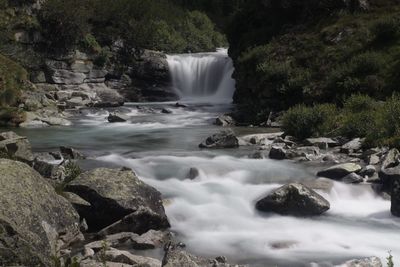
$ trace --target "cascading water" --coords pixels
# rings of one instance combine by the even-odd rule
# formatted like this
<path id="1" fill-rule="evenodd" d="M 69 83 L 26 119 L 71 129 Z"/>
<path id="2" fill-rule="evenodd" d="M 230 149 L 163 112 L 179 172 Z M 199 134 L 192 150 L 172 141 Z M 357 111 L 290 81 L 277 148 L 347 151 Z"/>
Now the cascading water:
<path id="1" fill-rule="evenodd" d="M 234 70 L 233 64 L 227 53 L 227 49 L 218 49 L 217 52 L 207 53 L 184 54 L 174 55 L 168 55 L 167 58 L 172 79 L 174 89 L 180 98 L 184 100 L 205 100 L 211 102 L 228 102 L 232 101 L 232 97 L 235 89 L 235 81 L 231 78 Z"/>

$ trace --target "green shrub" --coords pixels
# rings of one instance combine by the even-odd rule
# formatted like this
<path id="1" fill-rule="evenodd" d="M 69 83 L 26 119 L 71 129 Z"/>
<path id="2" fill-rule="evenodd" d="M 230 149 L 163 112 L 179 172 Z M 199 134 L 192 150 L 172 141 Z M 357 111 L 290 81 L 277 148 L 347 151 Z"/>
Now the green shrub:
<path id="1" fill-rule="evenodd" d="M 86 34 L 83 39 L 82 41 L 82 45 L 85 50 L 91 53 L 95 53 L 97 54 L 101 53 L 102 49 L 101 47 L 94 36 L 91 34 Z"/>
<path id="2" fill-rule="evenodd" d="M 359 76 L 368 75 L 374 74 L 380 71 L 385 62 L 384 61 L 383 57 L 379 54 L 374 52 L 368 52 L 360 54 L 359 54 L 353 57 L 350 61 L 348 65 L 348 72 L 353 75 Z"/>
<path id="3" fill-rule="evenodd" d="M 377 104 L 375 100 L 368 96 L 359 94 L 350 96 L 345 102 L 342 112 L 340 124 L 340 134 L 346 136 L 350 138 L 359 137 L 363 137 L 367 136 L 371 129 L 375 129 L 375 115 L 377 111 Z"/>
<path id="4" fill-rule="evenodd" d="M 386 17 L 382 19 L 381 19 L 374 23 L 371 30 L 375 37 L 375 41 L 381 43 L 385 43 L 393 41 L 399 38 L 400 30 L 400 22 L 398 18 L 396 17 Z"/>
<path id="5" fill-rule="evenodd" d="M 308 107 L 304 105 L 298 105 L 291 108 L 287 111 L 283 117 L 283 123 L 282 128 L 286 134 L 291 135 L 301 140 L 314 136 L 314 137 L 326 135 L 330 135 L 336 128 L 337 109 L 336 109 L 335 105 L 329 104 L 322 104 L 320 105 L 316 105 L 312 107 Z"/>

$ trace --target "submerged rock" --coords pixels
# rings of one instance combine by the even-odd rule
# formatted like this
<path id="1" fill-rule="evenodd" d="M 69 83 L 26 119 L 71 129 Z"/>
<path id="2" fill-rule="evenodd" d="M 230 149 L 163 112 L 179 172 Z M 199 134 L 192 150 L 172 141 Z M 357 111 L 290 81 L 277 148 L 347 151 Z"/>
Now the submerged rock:
<path id="1" fill-rule="evenodd" d="M 112 113 L 114 114 L 109 114 L 108 118 L 107 118 L 110 123 L 124 122 L 128 121 L 129 118 L 126 116 L 122 114 Z"/>
<path id="2" fill-rule="evenodd" d="M 100 168 L 82 174 L 66 187 L 66 191 L 73 192 L 91 204 L 89 208 L 83 206 L 78 208 L 79 215 L 86 219 L 89 226 L 89 231 L 97 231 L 103 229 L 101 234 L 111 234 L 119 232 L 127 232 L 144 233 L 151 229 L 164 229 L 169 227 L 169 223 L 165 214 L 164 208 L 162 204 L 161 193 L 152 187 L 139 180 L 132 170 L 128 169 L 110 169 Z"/>
<path id="3" fill-rule="evenodd" d="M 307 216 L 319 215 L 330 209 L 330 203 L 313 190 L 299 183 L 292 183 L 283 186 L 275 190 L 267 196 L 263 198 L 256 203 L 256 209 L 260 211 L 277 213 L 283 215 Z"/>
<path id="4" fill-rule="evenodd" d="M 35 171 L 27 165 L 23 163 L 4 159 L 0 159 L 0 245 L 0 261 L 1 265 L 10 266 L 18 265 L 33 266 L 52 266 L 53 262 L 53 257 L 60 247 L 66 245 L 73 241 L 82 237 L 79 231 L 79 216 L 68 201 L 56 193 L 52 186 Z"/>
<path id="5" fill-rule="evenodd" d="M 342 178 L 351 173 L 356 173 L 362 170 L 362 168 L 359 164 L 353 163 L 345 163 L 341 164 L 335 165 L 324 170 L 318 172 L 316 176 L 323 177 L 324 177 L 337 180 L 343 179 Z"/>
<path id="6" fill-rule="evenodd" d="M 172 114 L 173 113 L 170 109 L 164 108 L 161 110 L 161 113 L 166 114 Z"/>
<path id="7" fill-rule="evenodd" d="M 234 148 L 239 147 L 239 142 L 238 138 L 234 135 L 232 131 L 220 131 L 222 132 L 213 135 L 209 137 L 203 142 L 198 146 L 201 148 Z"/>
<path id="8" fill-rule="evenodd" d="M 193 167 L 191 168 L 190 168 L 188 173 L 186 177 L 188 179 L 192 180 L 196 179 L 199 175 L 200 174 L 198 169 L 194 167 Z"/>

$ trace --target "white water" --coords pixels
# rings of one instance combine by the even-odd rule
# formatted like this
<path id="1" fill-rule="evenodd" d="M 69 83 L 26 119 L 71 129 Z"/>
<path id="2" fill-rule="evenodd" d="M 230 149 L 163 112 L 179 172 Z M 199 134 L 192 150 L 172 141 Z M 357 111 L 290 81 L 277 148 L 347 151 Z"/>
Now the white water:
<path id="1" fill-rule="evenodd" d="M 190 100 L 203 101 L 216 103 L 231 102 L 235 87 L 235 82 L 231 77 L 233 73 L 234 69 L 232 61 L 229 57 L 226 49 L 219 49 L 217 52 L 209 53 L 184 54 L 174 55 L 168 55 L 167 58 L 172 79 L 174 89 L 180 98 L 184 100 Z"/>

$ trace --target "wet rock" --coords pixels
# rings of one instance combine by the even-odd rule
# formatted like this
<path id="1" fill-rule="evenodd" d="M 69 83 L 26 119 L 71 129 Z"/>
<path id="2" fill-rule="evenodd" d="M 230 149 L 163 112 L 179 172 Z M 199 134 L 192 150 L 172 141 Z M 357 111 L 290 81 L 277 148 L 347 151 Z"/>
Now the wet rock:
<path id="1" fill-rule="evenodd" d="M 359 151 L 362 147 L 362 142 L 365 140 L 363 139 L 358 138 L 354 139 L 349 142 L 348 142 L 341 147 L 341 153 L 347 153 L 345 154 L 353 153 Z"/>
<path id="2" fill-rule="evenodd" d="M 263 198 L 256 203 L 256 209 L 260 211 L 277 213 L 283 215 L 306 216 L 320 215 L 329 209 L 330 205 L 328 201 L 314 191 L 299 183 L 292 183 L 283 186 L 273 191 L 267 196 Z"/>
<path id="3" fill-rule="evenodd" d="M 226 263 L 227 259 L 224 257 L 218 257 L 215 259 L 207 259 L 190 254 L 184 250 L 181 246 L 171 243 L 166 246 L 166 252 L 163 259 L 162 263 L 162 267 L 245 267 L 245 265 L 233 265 Z"/>
<path id="4" fill-rule="evenodd" d="M 391 193 L 391 213 L 395 216 L 400 217 L 400 178 L 395 178 L 393 182 Z"/>
<path id="5" fill-rule="evenodd" d="M 376 169 L 375 166 L 371 165 L 369 165 L 365 166 L 360 172 L 360 175 L 363 177 L 371 177 L 376 173 Z"/>
<path id="6" fill-rule="evenodd" d="M 77 239 L 81 240 L 82 236 L 78 228 L 79 220 L 79 216 L 68 201 L 56 193 L 52 186 L 35 171 L 27 165 L 23 163 L 4 159 L 0 159 L 0 245 L 0 262 L 6 266 L 24 265 L 27 266 L 52 266 L 54 253 L 62 246 L 66 246 Z"/>
<path id="7" fill-rule="evenodd" d="M 60 151 L 64 159 L 71 160 L 75 160 L 84 159 L 86 158 L 82 153 L 71 147 L 60 146 Z"/>
<path id="8" fill-rule="evenodd" d="M 338 267 L 382 267 L 382 265 L 381 260 L 377 257 L 372 257 L 368 258 L 351 260 L 339 265 L 336 266 Z"/>
<path id="9" fill-rule="evenodd" d="M 122 114 L 112 113 L 114 114 L 109 114 L 108 118 L 107 118 L 110 123 L 125 122 L 129 120 L 130 119 L 126 116 Z"/>
<path id="10" fill-rule="evenodd" d="M 278 160 L 282 160 L 286 158 L 286 150 L 281 146 L 272 146 L 269 153 L 269 158 Z"/>
<path id="11" fill-rule="evenodd" d="M 41 154 L 36 154 L 35 157 L 33 164 L 33 168 L 40 173 L 43 177 L 57 180 L 59 177 L 59 166 L 61 162 L 60 161 L 55 159 L 50 153 L 39 153 Z"/>
<path id="12" fill-rule="evenodd" d="M 303 157 L 304 158 L 307 160 L 314 160 L 318 158 L 320 154 L 320 150 L 318 147 L 314 146 L 304 146 L 306 147 L 301 147 L 293 148 L 289 149 L 286 154 L 286 158 L 290 159 Z"/>
<path id="13" fill-rule="evenodd" d="M 400 179 L 400 152 L 396 149 L 391 149 L 386 155 L 383 160 L 380 172 L 379 171 L 379 176 L 383 184 L 383 190 L 390 192 L 393 185 L 393 181 L 397 179 Z"/>
<path id="14" fill-rule="evenodd" d="M 163 108 L 161 111 L 161 113 L 166 114 L 172 114 L 173 112 L 169 109 Z"/>
<path id="15" fill-rule="evenodd" d="M 13 132 L 2 132 L 0 135 L 0 157 L 5 157 L 9 158 L 14 159 L 28 163 L 32 162 L 34 158 L 31 148 L 31 145 L 29 141 L 26 137 L 22 137 Z"/>
<path id="16" fill-rule="evenodd" d="M 338 142 L 330 138 L 326 138 L 322 137 L 320 138 L 310 138 L 305 140 L 306 145 L 311 146 L 316 146 L 320 148 L 321 149 L 327 149 L 330 147 L 334 147 L 338 145 Z"/>
<path id="17" fill-rule="evenodd" d="M 355 173 L 350 173 L 341 179 L 341 181 L 347 184 L 355 184 L 362 183 L 364 181 L 363 177 Z"/>
<path id="18" fill-rule="evenodd" d="M 124 168 L 120 169 L 110 169 L 100 168 L 82 174 L 68 185 L 66 191 L 73 192 L 91 204 L 90 209 L 83 207 L 78 209 L 78 213 L 87 220 L 89 227 L 89 231 L 97 231 L 103 229 L 100 234 L 111 234 L 119 232 L 133 232 L 141 234 L 146 232 L 151 229 L 165 229 L 170 227 L 162 204 L 161 193 L 152 187 L 139 180 L 132 170 Z"/>
<path id="19" fill-rule="evenodd" d="M 333 183 L 331 179 L 323 178 L 318 178 L 318 179 L 302 181 L 302 184 L 314 190 L 320 190 L 328 193 L 331 192 L 331 191 L 333 187 Z"/>
<path id="20" fill-rule="evenodd" d="M 354 163 L 345 163 L 341 164 L 335 165 L 324 170 L 318 172 L 316 176 L 323 177 L 324 177 L 332 179 L 339 180 L 349 174 L 354 172 L 356 173 L 360 171 L 361 171 L 362 167 L 358 164 Z"/>
<path id="21" fill-rule="evenodd" d="M 209 137 L 203 142 L 198 146 L 201 148 L 236 148 L 239 146 L 239 142 L 238 138 L 234 135 L 232 131 L 220 131 L 222 132 L 213 135 Z"/>
<path id="22" fill-rule="evenodd" d="M 79 264 L 80 267 L 100 267 L 104 266 L 111 267 L 136 267 L 139 266 L 135 264 L 135 265 L 121 263 L 119 262 L 114 262 L 99 260 L 94 260 L 89 257 L 89 258 L 82 260 Z"/>
<path id="23" fill-rule="evenodd" d="M 191 168 L 190 169 L 186 177 L 188 179 L 192 180 L 196 179 L 199 175 L 199 170 L 197 168 L 193 167 Z"/>
<path id="24" fill-rule="evenodd" d="M 380 163 L 380 158 L 377 154 L 373 154 L 373 155 L 368 156 L 368 160 L 367 161 L 369 165 L 376 165 Z"/>
<path id="25" fill-rule="evenodd" d="M 218 117 L 215 122 L 216 125 L 225 127 L 228 126 L 233 126 L 235 125 L 235 121 L 231 116 L 227 115 L 222 115 Z"/>
<path id="26" fill-rule="evenodd" d="M 182 104 L 178 102 L 175 104 L 175 107 L 182 108 L 187 108 L 188 106 L 184 104 Z"/>

